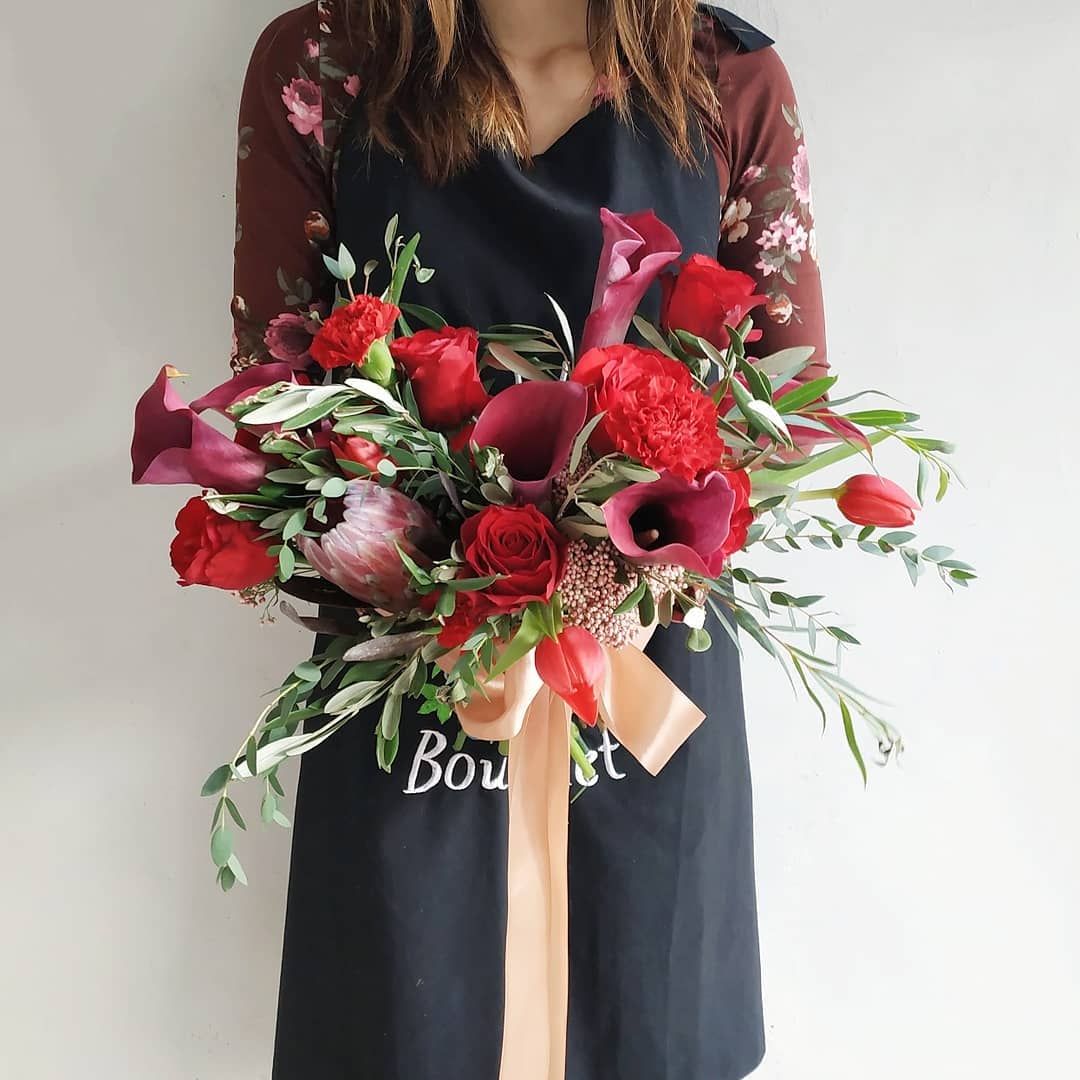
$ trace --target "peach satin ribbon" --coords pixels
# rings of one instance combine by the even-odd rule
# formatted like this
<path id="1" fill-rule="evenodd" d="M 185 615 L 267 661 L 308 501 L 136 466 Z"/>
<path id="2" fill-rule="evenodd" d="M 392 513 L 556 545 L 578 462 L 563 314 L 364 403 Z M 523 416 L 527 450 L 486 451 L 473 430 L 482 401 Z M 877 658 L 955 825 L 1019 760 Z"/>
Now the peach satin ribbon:
<path id="1" fill-rule="evenodd" d="M 505 955 L 505 1006 L 500 1080 L 564 1080 L 568 999 L 568 912 L 567 859 L 570 769 L 570 707 L 542 682 L 530 654 L 485 686 L 486 699 L 478 694 L 456 709 L 462 727 L 471 738 L 509 742 L 508 783 L 509 813 L 507 919 Z M 633 646 L 608 650 L 608 673 L 600 694 L 600 712 L 608 728 L 650 774 L 656 775 L 704 719 L 704 715 L 642 651 L 651 634 L 649 627 Z"/>

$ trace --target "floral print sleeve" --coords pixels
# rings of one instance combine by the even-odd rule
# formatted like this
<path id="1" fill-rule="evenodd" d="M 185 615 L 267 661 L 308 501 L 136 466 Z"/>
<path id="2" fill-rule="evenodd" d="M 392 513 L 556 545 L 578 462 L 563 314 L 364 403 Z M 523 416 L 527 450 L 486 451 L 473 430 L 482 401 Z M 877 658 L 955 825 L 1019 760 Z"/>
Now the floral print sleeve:
<path id="1" fill-rule="evenodd" d="M 715 34 L 711 62 L 722 106 L 722 130 L 718 138 L 722 188 L 726 187 L 717 256 L 722 265 L 754 275 L 768 300 L 754 320 L 765 334 L 754 350 L 761 356 L 794 345 L 814 345 L 814 363 L 799 376 L 803 381 L 823 375 L 827 368 L 825 324 L 807 152 L 797 103 L 787 69 L 773 47 L 740 53 L 728 37 Z"/>
<path id="2" fill-rule="evenodd" d="M 349 106 L 359 89 L 357 76 L 344 70 L 335 58 L 334 5 L 327 0 L 296 8 L 274 19 L 260 35 L 249 61 L 240 102 L 236 183 L 236 226 L 232 309 L 234 336 L 231 364 L 236 373 L 258 362 L 283 361 L 302 371 L 312 365 L 308 351 L 315 329 L 313 313 L 327 314 L 333 299 L 333 284 L 321 257 L 332 247 L 332 205 L 336 142 Z"/>

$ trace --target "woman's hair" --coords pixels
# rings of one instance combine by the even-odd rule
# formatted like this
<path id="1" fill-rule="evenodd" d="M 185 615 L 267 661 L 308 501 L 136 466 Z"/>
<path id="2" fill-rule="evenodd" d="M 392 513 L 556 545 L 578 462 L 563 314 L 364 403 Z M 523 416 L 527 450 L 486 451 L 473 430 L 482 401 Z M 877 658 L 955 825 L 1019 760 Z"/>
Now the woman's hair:
<path id="1" fill-rule="evenodd" d="M 472 161 L 479 146 L 509 150 L 526 162 L 530 159 L 528 134 L 523 107 L 513 81 L 490 38 L 477 0 L 346 0 L 348 40 L 361 75 L 368 136 L 393 154 L 408 150 L 431 182 L 441 183 Z M 691 125 L 717 113 L 715 92 L 694 54 L 695 0 L 590 0 L 590 47 L 595 69 L 609 87 L 612 103 L 623 120 L 631 119 L 630 85 L 637 84 L 635 100 L 647 111 L 679 160 L 689 164 L 693 160 Z"/>

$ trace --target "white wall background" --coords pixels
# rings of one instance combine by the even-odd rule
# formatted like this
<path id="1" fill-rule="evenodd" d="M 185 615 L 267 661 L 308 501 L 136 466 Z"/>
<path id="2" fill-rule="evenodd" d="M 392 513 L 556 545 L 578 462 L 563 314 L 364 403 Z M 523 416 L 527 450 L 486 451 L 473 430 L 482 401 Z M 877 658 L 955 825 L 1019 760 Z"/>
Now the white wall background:
<path id="1" fill-rule="evenodd" d="M 957 439 L 969 488 L 922 519 L 926 538 L 955 544 L 985 575 L 971 594 L 952 597 L 930 580 L 914 593 L 899 565 L 845 556 L 783 566 L 803 587 L 826 589 L 868 644 L 848 668 L 855 680 L 889 689 L 910 748 L 900 767 L 874 773 L 864 793 L 837 729 L 822 738 L 811 709 L 794 703 L 763 660 L 745 668 L 756 784 L 759 885 L 770 1047 L 761 1080 L 1065 1077 L 1077 1059 L 1080 868 L 1075 837 L 1077 769 L 1075 495 L 1080 142 L 1075 107 L 1080 14 L 1066 1 L 940 0 L 876 6 L 849 0 L 745 4 L 739 10 L 776 36 L 800 91 L 814 172 L 834 364 L 857 386 L 882 386 L 923 409 L 929 428 Z M 0 173 L 5 242 L 0 270 L 7 313 L 3 482 L 5 591 L 2 830 L 0 1076 L 14 1080 L 150 1077 L 166 1080 L 249 1080 L 269 1075 L 289 837 L 262 829 L 244 839 L 251 888 L 224 898 L 214 888 L 205 847 L 210 804 L 196 796 L 204 774 L 238 742 L 237 724 L 307 641 L 287 625 L 263 629 L 219 593 L 175 589 L 165 554 L 180 490 L 126 487 L 131 404 L 163 361 L 175 362 L 204 387 L 224 373 L 228 348 L 234 120 L 243 68 L 257 32 L 281 7 L 272 0 L 3 4 L 0 69 L 5 164 Z"/>

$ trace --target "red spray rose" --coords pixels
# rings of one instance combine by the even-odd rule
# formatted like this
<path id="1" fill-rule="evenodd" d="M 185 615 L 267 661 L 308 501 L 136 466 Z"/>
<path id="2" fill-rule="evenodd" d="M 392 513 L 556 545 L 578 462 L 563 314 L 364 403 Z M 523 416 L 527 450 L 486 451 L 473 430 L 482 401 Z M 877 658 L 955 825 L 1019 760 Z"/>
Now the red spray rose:
<path id="1" fill-rule="evenodd" d="M 727 326 L 737 327 L 750 312 L 768 299 L 765 295 L 754 295 L 757 284 L 754 278 L 744 273 L 726 269 L 713 259 L 696 253 L 689 258 L 676 275 L 670 272 L 661 276 L 662 296 L 661 324 L 665 330 L 680 329 L 695 334 L 721 349 L 731 344 Z M 748 337 L 749 342 L 762 338 L 762 330 L 753 330 Z"/>
<path id="2" fill-rule="evenodd" d="M 179 583 L 184 586 L 198 584 L 234 591 L 266 582 L 274 576 L 278 561 L 267 554 L 269 542 L 257 539 L 262 531 L 254 522 L 240 522 L 217 513 L 200 497 L 193 497 L 180 511 L 176 519 L 177 534 L 170 548 L 171 563 L 179 576 Z"/>
<path id="3" fill-rule="evenodd" d="M 390 332 L 400 314 L 397 307 L 371 295 L 361 294 L 347 305 L 337 308 L 323 324 L 310 347 L 310 356 L 326 370 L 354 365 L 361 367 L 372 344 Z"/>
<path id="4" fill-rule="evenodd" d="M 520 610 L 532 601 L 548 602 L 557 588 L 564 571 L 566 541 L 549 519 L 530 504 L 521 506 L 489 506 L 463 522 L 460 537 L 464 558 L 470 578 L 498 575 L 499 579 L 480 592 L 470 594 L 477 605 L 494 613 Z"/>
<path id="5" fill-rule="evenodd" d="M 379 462 L 389 457 L 379 444 L 360 436 L 333 437 L 328 444 L 334 458 L 340 461 L 347 461 L 362 465 L 374 473 L 377 469 Z M 358 475 L 353 471 L 348 471 L 347 476 Z"/>
<path id="6" fill-rule="evenodd" d="M 422 330 L 410 336 L 399 338 L 391 343 L 391 354 L 404 368 L 412 386 L 423 422 L 434 429 L 446 431 L 453 430 L 479 413 L 490 399 L 480 380 L 477 366 L 478 334 L 476 329 L 445 327 L 439 330 Z"/>
<path id="7" fill-rule="evenodd" d="M 699 389 L 686 366 L 656 350 L 626 345 L 617 345 L 586 352 L 576 367 L 571 378 L 591 389 L 592 414 L 607 412 L 591 439 L 594 449 L 603 454 L 617 449 L 651 468 L 668 471 L 690 482 L 701 472 L 717 468 L 726 448 L 718 433 L 718 408 L 709 395 Z"/>
<path id="8" fill-rule="evenodd" d="M 837 491 L 837 504 L 842 514 L 855 524 L 894 528 L 908 526 L 914 522 L 919 505 L 904 489 L 890 480 L 871 474 L 856 475 L 844 483 Z"/>

